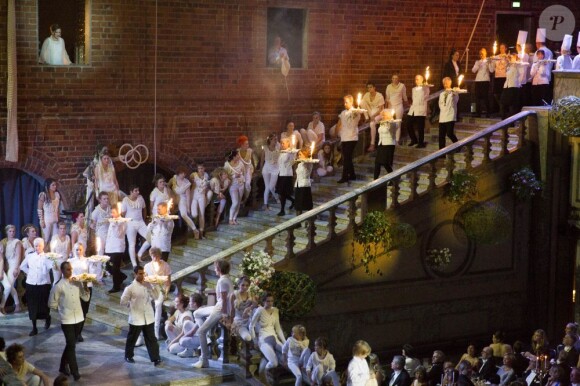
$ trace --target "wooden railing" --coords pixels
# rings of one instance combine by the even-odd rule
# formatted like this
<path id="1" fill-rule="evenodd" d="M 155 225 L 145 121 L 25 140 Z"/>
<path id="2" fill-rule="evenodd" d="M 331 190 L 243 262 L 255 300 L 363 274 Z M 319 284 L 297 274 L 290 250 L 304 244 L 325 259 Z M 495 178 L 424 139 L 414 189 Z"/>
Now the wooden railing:
<path id="1" fill-rule="evenodd" d="M 219 259 L 230 259 L 235 255 L 241 255 L 254 249 L 261 249 L 281 259 L 291 259 L 308 252 L 320 245 L 348 232 L 365 217 L 370 205 L 376 203 L 377 197 L 385 197 L 384 207 L 397 208 L 406 202 L 410 202 L 448 182 L 456 169 L 463 168 L 470 169 L 477 168 L 476 163 L 487 164 L 525 146 L 525 122 L 528 118 L 535 119 L 535 112 L 525 110 L 509 118 L 401 168 L 393 172 L 285 222 L 274 226 L 260 234 L 238 243 L 231 247 L 173 274 L 172 279 L 180 289 L 183 281 L 195 274 L 200 274 L 203 279 L 206 269 Z M 463 149 L 464 153 L 461 165 L 456 161 L 454 155 Z M 517 124 L 516 136 L 509 136 L 509 127 Z M 298 243 L 295 238 L 298 231 L 305 242 Z M 200 291 L 204 290 L 205 280 L 200 281 Z M 492 148 L 492 142 L 500 142 L 494 151 Z M 389 188 L 391 195 L 386 200 Z M 447 162 L 441 162 L 442 157 Z M 480 157 L 473 157 L 477 153 Z M 301 227 L 304 222 L 306 227 Z"/>

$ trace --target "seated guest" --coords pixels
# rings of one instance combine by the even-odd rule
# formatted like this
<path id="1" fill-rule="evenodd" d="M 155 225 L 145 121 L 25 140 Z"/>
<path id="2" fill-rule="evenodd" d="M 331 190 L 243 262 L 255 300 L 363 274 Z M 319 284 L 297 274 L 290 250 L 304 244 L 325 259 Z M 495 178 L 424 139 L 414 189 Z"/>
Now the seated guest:
<path id="1" fill-rule="evenodd" d="M 11 365 L 16 374 L 18 379 L 23 382 L 28 386 L 39 386 L 42 384 L 45 386 L 51 385 L 51 380 L 45 373 L 35 367 L 27 361 L 25 359 L 24 350 L 24 346 L 15 343 L 6 348 L 6 359 Z"/>
<path id="2" fill-rule="evenodd" d="M 479 360 L 479 359 L 476 355 L 476 350 L 474 345 L 470 344 L 467 348 L 467 352 L 463 354 L 459 361 L 456 368 L 459 370 L 459 366 L 461 362 L 461 361 L 465 360 L 469 362 L 473 368 L 476 368 L 478 364 Z"/>
<path id="3" fill-rule="evenodd" d="M 437 350 L 433 352 L 432 359 L 432 366 L 427 375 L 428 377 L 429 386 L 434 386 L 440 383 L 443 372 L 443 365 L 445 358 L 444 352 Z"/>
<path id="4" fill-rule="evenodd" d="M 491 382 L 492 379 L 498 378 L 496 374 L 497 374 L 497 369 L 493 357 L 493 349 L 490 347 L 483 347 L 481 354 L 481 359 L 479 363 L 476 371 L 479 377 L 484 380 Z"/>
<path id="5" fill-rule="evenodd" d="M 515 380 L 515 372 L 513 368 L 513 363 L 515 359 L 513 354 L 505 354 L 503 361 L 503 366 L 500 367 L 497 372 L 500 378 L 499 386 L 505 386 L 509 385 L 511 381 Z"/>
<path id="6" fill-rule="evenodd" d="M 193 317 L 192 312 L 187 309 L 189 302 L 189 298 L 182 294 L 180 294 L 175 297 L 174 304 L 176 309 L 174 313 L 165 323 L 165 332 L 168 338 L 167 341 L 167 350 L 173 354 L 178 354 L 184 350 L 179 343 L 181 338 L 184 336 L 184 323 L 187 321 L 193 322 Z"/>
<path id="7" fill-rule="evenodd" d="M 537 364 L 536 357 L 531 354 L 525 353 L 526 357 L 529 361 L 529 364 L 522 376 L 528 386 L 537 386 L 544 385 L 547 375 L 542 379 L 539 378 L 537 372 L 536 374 Z"/>
<path id="8" fill-rule="evenodd" d="M 546 385 L 547 386 L 565 386 L 569 385 L 569 381 L 568 380 L 565 376 L 565 371 L 563 367 L 559 365 L 555 365 L 550 368 L 548 381 Z"/>
<path id="9" fill-rule="evenodd" d="M 308 380 L 314 385 L 321 385 L 332 381 L 332 386 L 339 386 L 340 382 L 335 369 L 336 364 L 333 355 L 328 350 L 328 343 L 327 339 L 323 337 L 320 337 L 315 340 L 314 351 L 309 358 L 306 367 L 306 372 Z"/>
<path id="10" fill-rule="evenodd" d="M 420 365 L 415 368 L 414 375 L 415 379 L 412 384 L 412 386 L 428 386 L 427 372 L 425 368 L 426 367 L 424 367 Z"/>
<path id="11" fill-rule="evenodd" d="M 411 382 L 411 378 L 408 372 L 404 369 L 405 363 L 405 357 L 401 355 L 395 355 L 391 363 L 391 368 L 393 371 L 390 378 L 389 385 L 392 386 L 410 386 Z"/>
<path id="12" fill-rule="evenodd" d="M 442 386 L 453 386 L 456 382 L 458 378 L 458 373 L 455 371 L 453 362 L 449 361 L 447 361 L 443 363 L 444 374 Z"/>
<path id="13" fill-rule="evenodd" d="M 578 367 L 574 367 L 571 369 L 570 378 L 570 386 L 580 386 L 580 370 Z"/>
<path id="14" fill-rule="evenodd" d="M 565 365 L 569 367 L 575 367 L 578 361 L 579 355 L 578 351 L 574 348 L 577 340 L 577 336 L 573 334 L 569 333 L 564 336 L 561 344 L 557 346 L 556 350 L 558 359 L 560 359 L 560 353 L 566 353 L 565 360 L 561 364 Z"/>
<path id="15" fill-rule="evenodd" d="M 571 322 L 566 325 L 565 330 L 565 334 L 571 333 L 571 334 L 575 335 L 577 339 L 575 345 L 574 345 L 577 351 L 580 352 L 580 337 L 578 334 L 578 324 L 575 322 Z"/>
<path id="16" fill-rule="evenodd" d="M 492 343 L 489 347 L 493 350 L 493 358 L 496 365 L 503 363 L 503 357 L 505 354 L 504 347 L 505 349 L 504 342 L 504 333 L 501 331 L 496 331 L 492 336 Z"/>
<path id="17" fill-rule="evenodd" d="M 513 345 L 513 349 L 515 358 L 513 365 L 514 370 L 518 378 L 521 378 L 528 365 L 529 361 L 523 354 L 524 350 L 523 349 L 524 344 L 520 341 L 516 341 Z"/>
<path id="18" fill-rule="evenodd" d="M 402 354 L 405 358 L 405 369 L 410 375 L 415 374 L 416 370 L 420 365 L 420 361 L 414 355 L 414 349 L 412 345 L 408 344 L 404 344 L 402 348 Z M 426 371 L 425 367 L 422 369 Z M 426 374 L 425 372 L 425 380 L 426 378 Z"/>
<path id="19" fill-rule="evenodd" d="M 318 153 L 319 165 L 316 172 L 319 177 L 323 177 L 329 175 L 334 175 L 334 160 L 335 162 L 334 150 L 332 144 L 326 141 L 322 146 L 322 147 Z"/>
<path id="20" fill-rule="evenodd" d="M 368 358 L 369 366 L 370 370 L 374 372 L 376 381 L 378 385 L 382 385 L 384 382 L 386 378 L 386 373 L 384 369 L 382 367 L 380 363 L 380 360 L 377 354 L 373 353 L 371 353 Z"/>
<path id="21" fill-rule="evenodd" d="M 458 373 L 457 386 L 474 386 L 473 382 L 471 381 L 471 377 L 473 366 L 471 362 L 467 360 L 461 360 L 457 366 Z"/>
<path id="22" fill-rule="evenodd" d="M 534 333 L 531 340 L 531 349 L 532 355 L 538 356 L 539 355 L 549 355 L 554 356 L 550 353 L 549 343 L 546 332 L 541 329 L 537 329 Z"/>

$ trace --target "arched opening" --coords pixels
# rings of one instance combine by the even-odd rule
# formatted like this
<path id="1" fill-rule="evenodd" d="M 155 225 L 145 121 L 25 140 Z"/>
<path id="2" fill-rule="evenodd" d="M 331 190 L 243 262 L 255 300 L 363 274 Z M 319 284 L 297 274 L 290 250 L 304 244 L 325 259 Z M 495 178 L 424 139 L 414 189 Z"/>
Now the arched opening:
<path id="1" fill-rule="evenodd" d="M 39 178 L 19 169 L 9 168 L 0 168 L 0 223 L 2 226 L 2 237 L 5 237 L 3 227 L 8 224 L 12 224 L 16 226 L 18 238 L 22 238 L 21 231 L 23 225 L 30 223 L 34 224 L 38 230 L 39 225 L 39 221 L 37 213 L 37 202 L 39 193 L 43 190 L 43 181 Z"/>

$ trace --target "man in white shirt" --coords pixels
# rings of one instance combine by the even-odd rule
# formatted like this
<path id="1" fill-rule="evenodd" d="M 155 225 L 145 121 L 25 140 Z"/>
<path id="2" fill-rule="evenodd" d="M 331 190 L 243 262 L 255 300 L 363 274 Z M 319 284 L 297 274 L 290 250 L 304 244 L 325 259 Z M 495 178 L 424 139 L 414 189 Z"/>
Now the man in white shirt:
<path id="1" fill-rule="evenodd" d="M 135 279 L 130 285 L 126 287 L 121 297 L 120 302 L 121 306 L 128 306 L 130 310 L 129 317 L 129 331 L 127 337 L 125 348 L 125 361 L 129 363 L 135 363 L 133 358 L 135 344 L 142 331 L 145 338 L 145 342 L 150 359 L 156 367 L 163 363 L 159 355 L 159 348 L 157 340 L 154 333 L 154 313 L 151 304 L 158 296 L 158 292 L 157 288 L 149 283 L 144 282 L 145 272 L 143 267 L 138 266 L 134 268 Z"/>
<path id="2" fill-rule="evenodd" d="M 75 380 L 78 381 L 80 377 L 76 356 L 76 346 L 77 338 L 80 333 L 84 316 L 81 304 L 81 299 L 88 303 L 90 295 L 86 282 L 81 283 L 72 279 L 72 266 L 68 261 L 63 263 L 59 266 L 63 277 L 52 289 L 49 299 L 49 307 L 58 311 L 61 321 L 61 326 L 65 337 L 66 343 L 61 359 L 59 372 L 68 376 L 72 374 Z"/>
<path id="3" fill-rule="evenodd" d="M 353 156 L 354 150 L 358 141 L 358 124 L 362 113 L 357 109 L 353 109 L 353 99 L 352 95 L 347 95 L 343 97 L 345 110 L 343 110 L 339 116 L 339 120 L 336 127 L 336 132 L 341 140 L 341 150 L 343 162 L 342 178 L 336 182 L 343 183 L 356 179 L 353 161 Z"/>
<path id="4" fill-rule="evenodd" d="M 214 264 L 215 270 L 219 277 L 216 287 L 216 291 L 217 301 L 215 306 L 200 308 L 194 312 L 194 318 L 197 325 L 200 326 L 199 331 L 199 335 L 201 350 L 201 356 L 198 362 L 192 365 L 195 368 L 205 368 L 209 367 L 209 361 L 210 353 L 207 341 L 207 335 L 212 328 L 217 324 L 222 317 L 229 317 L 229 310 L 230 302 L 228 301 L 229 297 L 233 291 L 233 284 L 229 278 L 230 264 L 227 260 L 219 259 Z"/>
<path id="5" fill-rule="evenodd" d="M 369 148 L 366 150 L 370 151 L 374 151 L 375 147 L 377 124 L 375 118 L 379 116 L 380 112 L 384 109 L 385 103 L 384 98 L 382 94 L 376 91 L 375 85 L 371 82 L 367 82 L 367 91 L 364 95 L 361 102 L 361 108 L 367 110 L 365 113 L 365 117 L 370 120 L 370 126 L 371 140 Z"/>
<path id="6" fill-rule="evenodd" d="M 96 236 L 101 240 L 98 246 L 97 255 L 104 255 L 105 251 L 105 247 L 107 236 L 109 224 L 108 220 L 111 216 L 111 209 L 109 203 L 109 197 L 107 192 L 100 192 L 98 198 L 99 204 L 93 211 L 91 215 L 90 227 L 95 230 Z"/>
<path id="7" fill-rule="evenodd" d="M 152 261 L 144 265 L 145 275 L 149 277 L 163 276 L 167 276 L 166 282 L 162 284 L 154 284 L 159 287 L 160 285 L 158 297 L 154 299 L 155 319 L 154 325 L 156 338 L 159 339 L 160 335 L 159 329 L 161 320 L 163 303 L 166 298 L 170 288 L 171 282 L 171 268 L 168 263 L 161 259 L 161 249 L 154 247 L 149 250 Z"/>
<path id="8" fill-rule="evenodd" d="M 148 226 L 148 232 L 150 236 L 151 243 L 151 247 L 155 247 L 160 249 L 162 253 L 162 259 L 167 262 L 171 248 L 171 238 L 174 227 L 174 223 L 172 219 L 168 217 L 168 204 L 165 202 L 161 202 L 157 207 L 157 211 L 158 215 L 156 215 Z"/>

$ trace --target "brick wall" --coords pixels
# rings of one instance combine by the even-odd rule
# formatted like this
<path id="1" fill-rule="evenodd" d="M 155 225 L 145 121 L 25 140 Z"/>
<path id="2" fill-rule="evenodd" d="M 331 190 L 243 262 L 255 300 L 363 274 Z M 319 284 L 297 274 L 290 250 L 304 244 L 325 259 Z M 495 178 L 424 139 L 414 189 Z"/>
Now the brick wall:
<path id="1" fill-rule="evenodd" d="M 374 0 L 370 1 L 228 0 L 201 0 L 193 5 L 187 1 L 158 2 L 157 112 L 158 164 L 171 170 L 180 164 L 193 165 L 196 159 L 210 160 L 213 165 L 221 162 L 223 153 L 235 145 L 235 138 L 244 132 L 253 141 L 281 129 L 288 115 L 295 116 L 299 127 L 307 124 L 311 112 L 319 109 L 328 128 L 340 110 L 342 94 L 363 91 L 365 82 L 372 78 L 383 92 L 393 72 L 398 72 L 410 91 L 413 76 L 430 64 L 434 80 L 439 78 L 440 70 L 451 47 L 465 47 L 480 5 L 479 1 L 434 0 L 427 2 Z M 57 68 L 36 65 L 39 41 L 35 0 L 17 0 L 20 163 L 13 165 L 0 160 L 0 167 L 17 167 L 44 177 L 59 177 L 65 194 L 79 189 L 83 182 L 79 176 L 98 144 L 144 143 L 151 148 L 154 118 L 154 68 L 155 5 L 151 0 L 92 0 L 92 60 L 90 65 Z M 307 68 L 292 70 L 287 79 L 290 101 L 279 70 L 265 68 L 266 38 L 267 6 L 308 8 L 307 41 Z M 472 43 L 471 64 L 480 46 L 490 47 L 494 34 L 496 11 L 510 11 L 508 0 L 487 1 Z M 3 97 L 6 83 L 6 30 L 0 29 L 0 68 Z M 522 11 L 530 12 L 536 19 L 550 1 L 524 1 Z M 4 97 L 0 103 L 2 157 L 4 152 L 6 109 Z M 580 7 L 574 0 L 560 1 L 578 14 Z M 0 18 L 6 18 L 6 0 L 0 0 Z"/>

